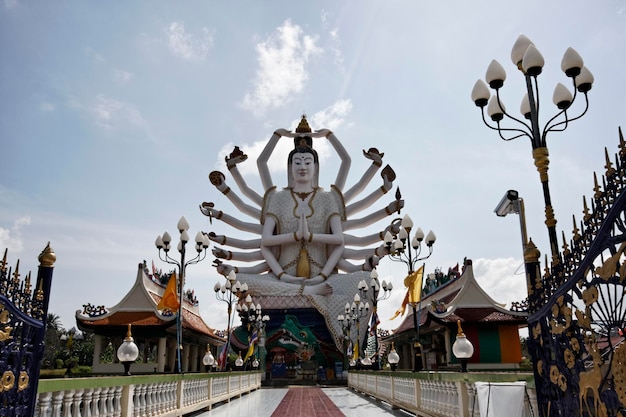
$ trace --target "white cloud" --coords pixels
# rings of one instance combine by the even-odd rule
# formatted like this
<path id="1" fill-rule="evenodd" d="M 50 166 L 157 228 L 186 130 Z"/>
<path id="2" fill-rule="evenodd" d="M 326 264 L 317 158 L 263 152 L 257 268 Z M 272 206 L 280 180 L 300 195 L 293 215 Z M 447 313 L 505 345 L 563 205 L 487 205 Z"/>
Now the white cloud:
<path id="1" fill-rule="evenodd" d="M 30 216 L 24 216 L 15 220 L 11 229 L 5 229 L 0 227 L 0 248 L 8 249 L 12 252 L 21 252 L 23 248 L 23 241 L 21 231 L 25 226 L 29 226 L 31 222 Z"/>
<path id="2" fill-rule="evenodd" d="M 319 54 L 323 51 L 316 45 L 317 37 L 305 35 L 300 26 L 292 24 L 288 19 L 274 34 L 257 44 L 256 48 L 259 65 L 254 82 L 254 91 L 246 94 L 241 104 L 242 107 L 260 115 L 266 110 L 280 107 L 288 103 L 292 94 L 302 91 L 309 77 L 307 66 L 312 56 Z"/>
<path id="3" fill-rule="evenodd" d="M 12 9 L 18 6 L 18 0 L 5 0 L 4 3 L 6 8 L 8 9 Z"/>
<path id="4" fill-rule="evenodd" d="M 96 63 L 100 63 L 105 62 L 105 60 L 103 56 L 88 46 L 85 50 L 85 54 L 89 57 Z"/>
<path id="5" fill-rule="evenodd" d="M 134 74 L 127 71 L 120 70 L 118 69 L 114 69 L 114 75 L 115 79 L 122 83 L 126 83 L 131 81 L 134 77 Z"/>
<path id="6" fill-rule="evenodd" d="M 149 129 L 148 124 L 139 111 L 133 105 L 107 97 L 103 95 L 98 95 L 95 103 L 91 109 L 92 113 L 95 117 L 96 124 L 107 129 L 115 129 L 129 127 L 142 130 L 149 134 Z"/>
<path id="7" fill-rule="evenodd" d="M 172 22 L 168 29 L 168 45 L 170 50 L 173 54 L 186 60 L 200 60 L 204 59 L 213 45 L 214 41 L 212 36 L 207 28 L 202 28 L 201 36 L 196 37 L 186 32 L 184 24 L 180 22 Z"/>
<path id="8" fill-rule="evenodd" d="M 522 260 L 513 258 L 488 259 L 480 258 L 473 260 L 473 270 L 477 281 L 485 291 L 498 303 L 506 303 L 509 308 L 512 301 L 521 301 L 527 297 L 526 280 L 524 265 Z"/>

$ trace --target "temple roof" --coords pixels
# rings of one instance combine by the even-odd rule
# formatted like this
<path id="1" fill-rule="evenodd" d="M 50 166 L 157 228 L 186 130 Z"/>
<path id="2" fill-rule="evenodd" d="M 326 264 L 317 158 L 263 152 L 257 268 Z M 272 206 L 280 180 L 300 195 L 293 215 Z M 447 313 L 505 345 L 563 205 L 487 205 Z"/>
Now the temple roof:
<path id="1" fill-rule="evenodd" d="M 134 284 L 122 299 L 115 306 L 108 308 L 101 306 L 96 308 L 86 303 L 84 310 L 76 310 L 76 318 L 79 328 L 92 331 L 98 334 L 109 335 L 123 335 L 128 324 L 132 324 L 132 331 L 134 336 L 141 337 L 142 334 L 153 337 L 162 337 L 167 335 L 175 334 L 176 320 L 176 314 L 169 314 L 157 308 L 165 289 L 155 276 L 149 275 L 144 264 L 140 262 Z M 208 339 L 216 344 L 222 344 L 226 341 L 216 334 L 214 329 L 208 326 L 200 316 L 198 305 L 187 300 L 183 300 L 183 328 L 190 331 L 184 336 L 199 340 Z"/>
<path id="2" fill-rule="evenodd" d="M 417 317 L 419 326 L 425 331 L 430 327 L 439 327 L 443 324 L 453 324 L 459 320 L 463 322 L 484 323 L 517 324 L 527 324 L 527 313 L 506 309 L 503 304 L 496 302 L 483 290 L 474 277 L 471 259 L 467 260 L 460 276 L 452 279 L 424 296 L 421 301 L 421 307 L 416 308 Z M 396 335 L 415 328 L 414 323 L 413 311 L 410 307 L 400 326 L 392 331 Z"/>

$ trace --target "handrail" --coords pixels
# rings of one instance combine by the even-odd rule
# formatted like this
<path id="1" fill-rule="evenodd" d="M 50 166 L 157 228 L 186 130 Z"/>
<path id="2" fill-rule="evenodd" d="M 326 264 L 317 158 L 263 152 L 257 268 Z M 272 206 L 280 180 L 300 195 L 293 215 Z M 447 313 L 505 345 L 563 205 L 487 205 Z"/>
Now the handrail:
<path id="1" fill-rule="evenodd" d="M 35 416 L 41 417 L 77 417 L 86 415 L 90 417 L 177 417 L 202 409 L 210 410 L 214 404 L 225 402 L 261 387 L 262 372 L 251 372 L 168 374 L 51 379 L 39 381 Z"/>
<path id="2" fill-rule="evenodd" d="M 461 417 L 479 415 L 475 383 L 480 382 L 501 385 L 509 383 L 521 382 L 525 383 L 524 417 L 538 416 L 537 410 L 536 395 L 533 375 L 529 373 L 497 373 L 425 372 L 349 371 L 348 376 L 348 387 L 356 391 L 385 402 L 396 408 L 402 409 L 419 416 L 440 416 Z"/>

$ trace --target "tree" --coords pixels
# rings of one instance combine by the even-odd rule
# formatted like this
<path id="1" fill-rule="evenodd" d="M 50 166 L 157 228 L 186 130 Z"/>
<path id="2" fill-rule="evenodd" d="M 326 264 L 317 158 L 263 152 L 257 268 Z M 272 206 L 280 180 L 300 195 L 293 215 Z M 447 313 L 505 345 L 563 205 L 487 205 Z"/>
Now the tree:
<path id="1" fill-rule="evenodd" d="M 56 360 L 59 354 L 62 350 L 60 336 L 64 333 L 64 329 L 62 327 L 60 317 L 57 315 L 49 312 L 46 318 L 46 327 L 44 339 L 45 343 L 45 348 L 42 363 L 42 368 L 49 369 L 55 368 L 56 364 Z"/>

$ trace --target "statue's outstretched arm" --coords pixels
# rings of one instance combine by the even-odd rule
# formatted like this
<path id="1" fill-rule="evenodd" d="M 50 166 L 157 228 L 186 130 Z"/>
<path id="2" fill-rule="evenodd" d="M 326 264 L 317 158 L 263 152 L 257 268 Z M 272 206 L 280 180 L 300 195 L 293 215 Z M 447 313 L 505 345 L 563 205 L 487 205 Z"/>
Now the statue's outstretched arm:
<path id="1" fill-rule="evenodd" d="M 343 192 L 351 164 L 351 157 L 343 146 L 336 137 L 333 132 L 327 129 L 322 129 L 313 133 L 311 137 L 325 136 L 338 154 L 341 160 L 341 162 L 337 176 L 334 184 L 339 190 Z"/>
<path id="2" fill-rule="evenodd" d="M 343 226 L 344 230 L 349 230 L 368 226 L 386 217 L 391 215 L 395 212 L 399 212 L 404 206 L 404 200 L 398 199 L 389 204 L 388 206 L 372 213 L 371 214 L 359 219 L 351 219 L 343 222 Z"/>
<path id="3" fill-rule="evenodd" d="M 240 198 L 226 183 L 224 174 L 218 171 L 212 171 L 209 175 L 210 182 L 223 194 L 242 212 L 250 216 L 260 222 L 261 210 L 243 202 Z"/>
<path id="4" fill-rule="evenodd" d="M 367 152 L 363 149 L 363 153 L 365 157 L 372 160 L 372 164 L 370 166 L 366 171 L 362 177 L 353 187 L 346 191 L 343 195 L 346 203 L 350 202 L 354 197 L 362 192 L 370 182 L 374 175 L 382 165 L 382 158 L 384 155 L 384 153 L 380 153 L 376 148 L 370 148 Z"/>
<path id="5" fill-rule="evenodd" d="M 349 218 L 358 212 L 369 207 L 389 191 L 393 185 L 393 179 L 395 179 L 395 173 L 391 167 L 387 165 L 380 174 L 383 180 L 383 185 L 379 188 L 375 190 L 366 197 L 361 200 L 346 207 L 346 216 Z"/>
<path id="6" fill-rule="evenodd" d="M 380 258 L 385 256 L 389 254 L 389 251 L 384 243 L 377 247 L 373 247 L 361 249 L 344 248 L 343 259 L 353 259 L 364 260 L 369 257 L 374 256 Z"/>
<path id="7" fill-rule="evenodd" d="M 241 151 L 236 145 L 233 151 L 225 160 L 228 169 L 235 182 L 242 193 L 258 206 L 261 207 L 263 202 L 262 196 L 248 186 L 238 170 L 237 164 L 247 160 L 248 156 Z"/>
<path id="8" fill-rule="evenodd" d="M 281 136 L 294 137 L 293 133 L 285 129 L 278 129 L 274 133 L 257 159 L 257 165 L 264 190 L 267 190 L 274 185 L 272 181 L 270 172 L 267 163 L 277 144 Z"/>
<path id="9" fill-rule="evenodd" d="M 259 224 L 244 222 L 220 211 L 215 209 L 213 203 L 205 202 L 200 205 L 200 210 L 204 215 L 208 216 L 211 220 L 214 218 L 222 221 L 239 230 L 240 230 L 256 234 L 260 234 L 262 230 L 262 226 Z"/>
<path id="10" fill-rule="evenodd" d="M 374 255 L 370 255 L 364 258 L 364 264 L 354 264 L 344 259 L 340 260 L 338 264 L 338 268 L 343 271 L 350 273 L 350 272 L 365 271 L 370 271 L 378 265 L 380 258 Z"/>
<path id="11" fill-rule="evenodd" d="M 213 255 L 217 258 L 221 259 L 241 261 L 245 262 L 258 261 L 264 260 L 260 250 L 253 251 L 247 252 L 234 252 L 227 250 L 225 250 L 219 247 L 214 247 L 212 250 Z"/>
<path id="12" fill-rule="evenodd" d="M 222 263 L 219 259 L 215 259 L 214 262 L 217 272 L 224 276 L 228 276 L 228 275 L 232 270 L 236 273 L 249 274 L 260 274 L 268 271 L 267 263 L 263 262 L 252 266 L 240 267 Z"/>
<path id="13" fill-rule="evenodd" d="M 209 232 L 208 236 L 210 240 L 217 243 L 221 245 L 226 245 L 237 248 L 242 249 L 257 249 L 260 247 L 261 241 L 260 239 L 245 240 L 228 237 L 224 235 L 217 235 L 213 232 Z"/>

